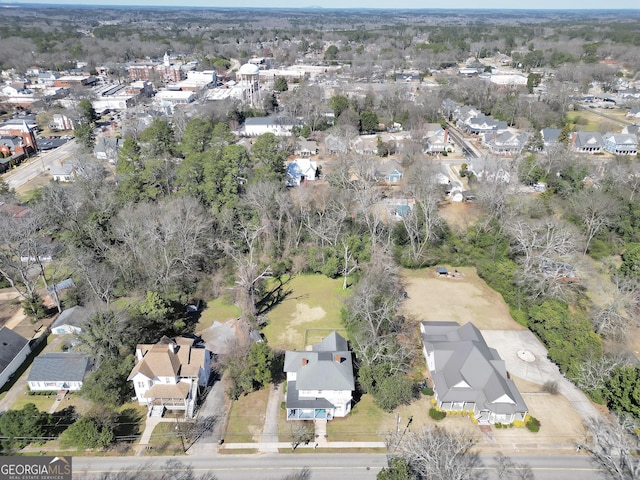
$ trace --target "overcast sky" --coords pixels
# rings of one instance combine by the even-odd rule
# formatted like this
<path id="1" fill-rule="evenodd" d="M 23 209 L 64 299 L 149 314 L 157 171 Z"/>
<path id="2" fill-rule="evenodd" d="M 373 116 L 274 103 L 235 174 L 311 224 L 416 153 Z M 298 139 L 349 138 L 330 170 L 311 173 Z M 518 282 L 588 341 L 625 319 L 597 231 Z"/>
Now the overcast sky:
<path id="1" fill-rule="evenodd" d="M 0 3 L 22 4 L 27 3 L 41 3 L 87 5 L 115 5 L 176 6 L 238 7 L 285 8 L 315 7 L 320 6 L 324 8 L 411 8 L 480 9 L 478 8 L 504 9 L 640 9 L 638 0 L 581 0 L 540 0 L 536 1 L 526 0 L 515 1 L 511 0 L 410 0 L 292 0 L 231 0 L 227 1 L 215 0 L 139 0 L 38 0 L 31 1 L 23 0 L 0 0 Z"/>

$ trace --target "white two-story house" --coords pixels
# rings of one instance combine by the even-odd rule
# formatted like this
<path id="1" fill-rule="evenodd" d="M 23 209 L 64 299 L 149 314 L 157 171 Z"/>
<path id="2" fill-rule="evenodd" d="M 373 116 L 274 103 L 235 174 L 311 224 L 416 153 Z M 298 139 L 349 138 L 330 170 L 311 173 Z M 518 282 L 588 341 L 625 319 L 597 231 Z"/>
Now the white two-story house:
<path id="1" fill-rule="evenodd" d="M 172 340 L 165 336 L 156 344 L 139 344 L 136 348 L 136 363 L 128 379 L 133 382 L 137 399 L 140 404 L 148 405 L 150 414 L 161 413 L 164 409 L 185 411 L 185 416 L 189 417 L 193 415 L 199 392 L 198 387 L 207 387 L 211 373 L 211 353 L 207 348 L 196 346 L 193 338 L 179 337 Z"/>
<path id="2" fill-rule="evenodd" d="M 287 420 L 313 420 L 320 419 L 329 420 L 335 417 L 344 417 L 350 412 L 355 384 L 353 372 L 352 354 L 348 349 L 346 340 L 334 331 L 317 344 L 313 345 L 310 351 L 289 351 L 285 352 L 284 370 L 287 374 L 287 391 L 286 402 Z"/>

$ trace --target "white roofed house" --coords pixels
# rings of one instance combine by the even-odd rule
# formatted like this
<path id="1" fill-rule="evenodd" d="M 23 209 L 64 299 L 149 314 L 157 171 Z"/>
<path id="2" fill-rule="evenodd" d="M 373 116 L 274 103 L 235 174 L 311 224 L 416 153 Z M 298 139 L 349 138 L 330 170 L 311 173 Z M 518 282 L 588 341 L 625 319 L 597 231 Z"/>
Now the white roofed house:
<path id="1" fill-rule="evenodd" d="M 437 407 L 444 411 L 462 411 L 472 412 L 479 424 L 510 424 L 516 421 L 524 421 L 528 413 L 528 409 L 514 382 L 509 378 L 505 364 L 495 349 L 488 347 L 480 331 L 470 322 L 462 326 L 455 322 L 444 321 L 442 322 L 422 322 L 420 328 L 423 340 L 423 350 L 430 376 L 433 382 L 434 395 Z"/>
<path id="2" fill-rule="evenodd" d="M 289 351 L 285 352 L 284 370 L 287 375 L 287 387 L 286 404 L 287 420 L 330 420 L 336 417 L 345 417 L 351 410 L 351 404 L 355 387 L 353 370 L 352 355 L 348 348 L 347 341 L 337 333 L 333 332 L 317 344 L 313 345 L 311 351 Z"/>
<path id="3" fill-rule="evenodd" d="M 191 418 L 194 412 L 199 392 L 198 387 L 206 387 L 209 381 L 211 373 L 211 352 L 206 348 L 197 346 L 193 338 L 179 337 L 171 339 L 165 336 L 157 344 L 139 344 L 136 348 L 136 364 L 127 379 L 133 383 L 137 399 L 140 404 L 147 405 L 151 415 L 160 414 L 166 409 L 171 410 L 185 411 L 185 416 Z"/>

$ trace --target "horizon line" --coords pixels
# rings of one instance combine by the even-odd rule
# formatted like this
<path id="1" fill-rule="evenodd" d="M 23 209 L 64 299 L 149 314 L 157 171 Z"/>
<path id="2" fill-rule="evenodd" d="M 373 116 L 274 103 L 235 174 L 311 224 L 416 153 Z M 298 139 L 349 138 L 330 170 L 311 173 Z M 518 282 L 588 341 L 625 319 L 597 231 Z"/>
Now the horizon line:
<path id="1" fill-rule="evenodd" d="M 308 6 L 269 7 L 257 6 L 234 6 L 212 5 L 157 5 L 122 3 L 75 3 L 71 1 L 33 1 L 21 2 L 0 0 L 0 7 L 22 7 L 26 5 L 53 6 L 67 6 L 79 8 L 92 8 L 96 7 L 109 8 L 122 8 L 181 9 L 205 9 L 212 10 L 219 9 L 231 11 L 236 10 L 313 10 L 334 11 L 338 10 L 369 11 L 516 11 L 549 12 L 569 11 L 582 12 L 640 11 L 640 7 L 580 8 L 562 7 L 554 8 L 550 7 L 542 8 L 517 8 L 511 7 L 507 8 L 499 7 L 490 8 L 472 7 L 431 7 L 427 8 L 415 7 L 398 7 L 394 8 L 382 7 L 326 7 L 310 5 Z"/>

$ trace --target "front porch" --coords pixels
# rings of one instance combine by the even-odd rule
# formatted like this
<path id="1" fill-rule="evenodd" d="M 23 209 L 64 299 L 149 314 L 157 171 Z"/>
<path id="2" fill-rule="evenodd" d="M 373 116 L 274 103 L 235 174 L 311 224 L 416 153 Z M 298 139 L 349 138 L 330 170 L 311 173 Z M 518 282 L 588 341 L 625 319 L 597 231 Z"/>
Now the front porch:
<path id="1" fill-rule="evenodd" d="M 321 408 L 287 408 L 287 420 L 313 420 L 320 419 L 329 420 L 333 419 L 333 410 L 329 409 Z"/>
<path id="2" fill-rule="evenodd" d="M 187 418 L 192 418 L 197 398 L 197 383 L 193 382 L 190 386 L 187 382 L 182 382 L 175 385 L 167 385 L 159 384 L 155 385 L 146 392 L 147 405 L 150 413 L 155 409 L 163 408 L 172 411 L 184 411 Z"/>

